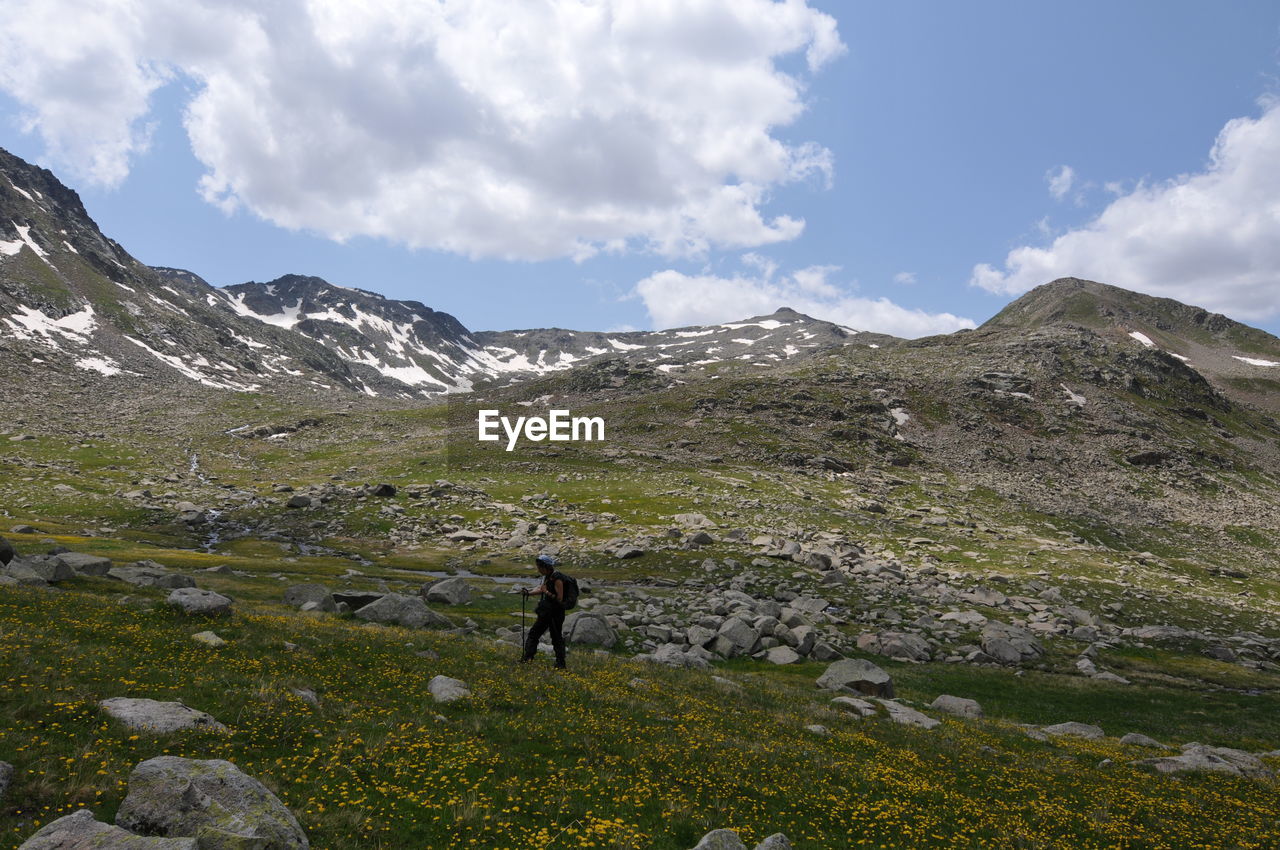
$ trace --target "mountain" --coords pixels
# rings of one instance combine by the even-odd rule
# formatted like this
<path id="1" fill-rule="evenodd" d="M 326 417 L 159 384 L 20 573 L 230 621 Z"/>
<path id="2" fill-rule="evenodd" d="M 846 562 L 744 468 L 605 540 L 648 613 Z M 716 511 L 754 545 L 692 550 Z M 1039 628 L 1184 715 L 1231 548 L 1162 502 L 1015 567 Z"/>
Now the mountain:
<path id="1" fill-rule="evenodd" d="M 855 331 L 783 308 L 772 314 L 711 326 L 694 326 L 661 331 L 597 332 L 554 328 L 472 333 L 451 315 L 430 309 L 419 302 L 389 299 L 371 292 L 334 285 L 318 277 L 288 275 L 266 283 L 250 282 L 217 291 L 235 314 L 301 334 L 339 355 L 357 375 L 386 377 L 423 394 L 469 389 L 477 382 L 502 383 L 564 370 L 602 358 L 648 363 L 667 373 L 726 363 L 766 366 L 850 343 L 878 347 L 899 342 L 890 336 Z"/>
<path id="2" fill-rule="evenodd" d="M 1229 396 L 1280 413 L 1280 338 L 1199 307 L 1187 305 L 1172 299 L 1149 296 L 1105 284 L 1074 278 L 1065 278 L 1040 286 L 1014 301 L 981 326 L 982 331 L 1004 330 L 1027 331 L 1046 326 L 1069 326 L 1089 328 L 1116 340 L 1126 339 L 1135 345 L 1162 351 L 1196 369 Z"/>
<path id="3" fill-rule="evenodd" d="M 86 212 L 78 196 L 49 173 L 0 150 L 0 361 L 7 375 L 25 380 L 35 391 L 45 384 L 50 372 L 81 379 L 104 377 L 131 385 L 141 381 L 191 382 L 216 389 L 246 391 L 270 385 L 311 391 L 360 388 L 360 382 L 340 357 L 307 338 L 229 313 L 212 287 L 194 276 L 159 272 L 137 261 L 117 243 L 102 234 Z"/>
<path id="4" fill-rule="evenodd" d="M 894 337 L 855 331 L 788 310 L 714 326 L 611 333 L 545 329 L 472 333 L 452 316 L 417 302 L 390 299 L 369 291 L 339 286 L 317 277 L 287 275 L 267 283 L 249 282 L 219 290 L 188 270 L 143 265 L 100 231 L 77 196 L 51 173 L 0 150 L 0 356 L 9 371 L 29 377 L 52 370 L 70 376 L 138 380 L 190 381 L 219 390 L 309 392 L 337 390 L 374 396 L 421 397 L 468 389 L 478 383 L 503 383 L 572 368 L 581 363 L 610 358 L 649 364 L 665 372 L 683 372 L 718 363 L 756 369 L 848 344 L 876 347 L 898 343 Z"/>

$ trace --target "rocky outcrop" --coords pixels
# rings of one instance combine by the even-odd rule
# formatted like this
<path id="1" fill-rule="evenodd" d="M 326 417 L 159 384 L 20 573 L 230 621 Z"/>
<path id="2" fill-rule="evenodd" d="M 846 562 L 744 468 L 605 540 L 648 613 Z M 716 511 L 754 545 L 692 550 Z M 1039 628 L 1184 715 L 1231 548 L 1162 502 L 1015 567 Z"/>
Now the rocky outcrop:
<path id="1" fill-rule="evenodd" d="M 160 734 L 164 734 L 189 729 L 202 729 L 225 730 L 225 726 L 206 713 L 189 707 L 179 702 L 164 702 L 140 698 L 117 697 L 103 700 L 98 704 L 108 715 L 134 729 Z"/>
<path id="2" fill-rule="evenodd" d="M 240 771 L 233 763 L 221 760 L 196 760 L 171 756 L 162 756 L 140 763 L 128 778 L 129 791 L 116 815 L 116 825 L 141 834 L 171 837 L 188 836 L 200 838 L 200 847 L 253 847 L 259 850 L 308 850 L 309 841 L 294 815 L 261 783 Z"/>

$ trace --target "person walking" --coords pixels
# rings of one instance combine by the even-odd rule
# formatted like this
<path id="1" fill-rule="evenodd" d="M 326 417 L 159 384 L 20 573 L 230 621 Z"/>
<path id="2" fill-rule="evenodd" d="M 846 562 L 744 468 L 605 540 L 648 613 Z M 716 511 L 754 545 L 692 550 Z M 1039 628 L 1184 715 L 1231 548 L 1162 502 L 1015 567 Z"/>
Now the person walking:
<path id="1" fill-rule="evenodd" d="M 537 589 L 523 588 L 521 592 L 527 596 L 542 596 L 535 609 L 536 621 L 528 633 L 525 643 L 522 663 L 534 659 L 541 636 L 549 630 L 555 655 L 555 667 L 561 669 L 566 668 L 563 629 L 566 612 L 567 577 L 555 569 L 558 563 L 552 556 L 541 553 L 534 562 L 543 581 Z"/>

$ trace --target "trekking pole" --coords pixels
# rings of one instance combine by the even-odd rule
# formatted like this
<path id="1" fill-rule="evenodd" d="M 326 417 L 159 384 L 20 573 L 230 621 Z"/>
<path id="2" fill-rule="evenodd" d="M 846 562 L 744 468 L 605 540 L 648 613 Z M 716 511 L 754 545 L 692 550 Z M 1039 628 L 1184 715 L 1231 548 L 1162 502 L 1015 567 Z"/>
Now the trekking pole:
<path id="1" fill-rule="evenodd" d="M 527 594 L 522 592 L 521 640 L 520 647 L 521 658 L 523 661 L 525 641 L 525 621 L 526 615 L 525 613 L 527 601 Z"/>

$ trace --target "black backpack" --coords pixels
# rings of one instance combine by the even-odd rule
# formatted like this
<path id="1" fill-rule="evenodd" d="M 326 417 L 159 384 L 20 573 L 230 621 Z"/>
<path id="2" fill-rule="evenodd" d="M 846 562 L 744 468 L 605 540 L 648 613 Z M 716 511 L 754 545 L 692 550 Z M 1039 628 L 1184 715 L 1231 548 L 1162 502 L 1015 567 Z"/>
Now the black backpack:
<path id="1" fill-rule="evenodd" d="M 577 603 L 579 595 L 579 586 L 577 580 L 570 576 L 558 571 L 552 577 L 553 582 L 558 578 L 564 583 L 564 593 L 563 606 L 565 610 L 573 609 Z"/>

